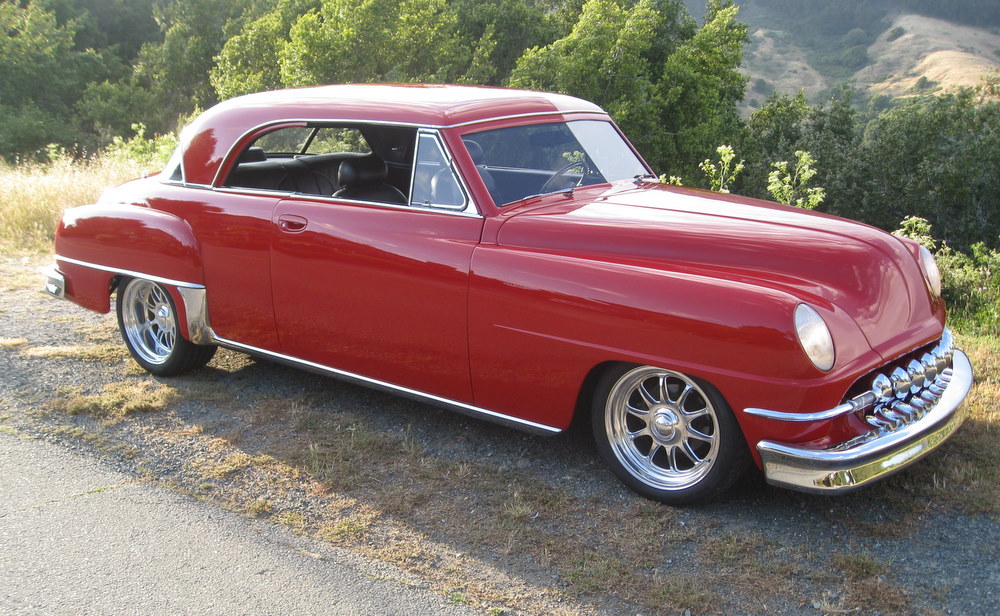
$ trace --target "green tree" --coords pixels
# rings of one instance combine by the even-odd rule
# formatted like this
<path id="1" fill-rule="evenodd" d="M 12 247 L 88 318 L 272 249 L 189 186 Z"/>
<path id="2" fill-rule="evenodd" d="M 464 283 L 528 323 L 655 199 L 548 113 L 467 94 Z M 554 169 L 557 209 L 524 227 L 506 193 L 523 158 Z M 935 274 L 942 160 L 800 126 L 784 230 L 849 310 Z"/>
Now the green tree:
<path id="1" fill-rule="evenodd" d="M 292 26 L 305 13 L 318 10 L 321 4 L 320 0 L 280 0 L 273 9 L 248 24 L 225 42 L 210 73 L 210 80 L 219 98 L 225 99 L 240 95 L 283 87 L 281 71 L 281 54 L 289 39 Z"/>
<path id="2" fill-rule="evenodd" d="M 33 152 L 52 142 L 70 146 L 80 138 L 70 112 L 88 80 L 104 78 L 109 69 L 100 55 L 90 50 L 79 51 L 75 47 L 76 22 L 59 25 L 55 14 L 31 3 L 0 2 L 0 156 Z"/>
<path id="3" fill-rule="evenodd" d="M 654 10 L 651 0 L 641 0 L 633 6 L 624 0 L 587 0 L 580 17 L 570 34 L 547 46 L 528 49 L 518 61 L 509 81 L 510 86 L 561 92 L 587 99 L 601 105 L 625 124 L 635 108 L 647 105 L 652 89 L 649 79 L 649 66 L 645 56 L 652 48 L 658 24 L 663 17 Z"/>
<path id="4" fill-rule="evenodd" d="M 527 0 L 450 0 L 447 5 L 456 18 L 456 35 L 467 49 L 470 62 L 460 78 L 461 82 L 488 85 L 500 85 L 507 80 L 525 49 L 544 45 L 559 37 L 560 27 L 552 12 L 547 10 L 544 3 Z"/>
<path id="5" fill-rule="evenodd" d="M 279 50 L 282 83 L 287 86 L 300 86 L 327 83 L 389 81 L 418 82 L 442 82 L 456 79 L 460 67 L 465 66 L 465 50 L 455 35 L 457 20 L 442 0 L 324 0 L 321 7 L 298 18 L 290 30 L 290 41 Z"/>
<path id="6" fill-rule="evenodd" d="M 696 177 L 697 162 L 709 157 L 717 144 L 728 141 L 739 132 L 740 123 L 735 104 L 743 98 L 747 78 L 738 71 L 743 55 L 743 47 L 747 39 L 747 26 L 736 20 L 738 8 L 727 3 L 710 1 L 705 23 L 692 38 L 682 43 L 667 58 L 656 86 L 657 127 L 648 126 L 631 136 L 639 148 L 654 166 L 685 177 Z"/>
<path id="7" fill-rule="evenodd" d="M 963 251 L 979 241 L 995 248 L 1000 242 L 1000 212 L 996 206 L 1000 192 L 1000 100 L 989 97 L 985 88 L 961 90 L 947 95 L 921 98 L 882 113 L 867 125 L 864 141 L 858 155 L 853 190 L 845 191 L 838 213 L 862 218 L 885 229 L 891 229 L 904 217 L 914 215 L 929 220 L 938 238 Z"/>

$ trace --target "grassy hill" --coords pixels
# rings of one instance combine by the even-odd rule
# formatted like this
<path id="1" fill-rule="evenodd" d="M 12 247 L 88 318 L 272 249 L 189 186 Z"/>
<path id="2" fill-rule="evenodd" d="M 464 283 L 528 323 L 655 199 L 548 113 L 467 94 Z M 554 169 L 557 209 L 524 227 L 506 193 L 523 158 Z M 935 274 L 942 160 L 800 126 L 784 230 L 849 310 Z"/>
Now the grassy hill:
<path id="1" fill-rule="evenodd" d="M 794 93 L 803 89 L 811 102 L 819 102 L 831 89 L 848 82 L 866 98 L 882 95 L 897 97 L 947 90 L 954 87 L 975 85 L 992 69 L 1000 69 L 1000 27 L 988 20 L 983 24 L 971 25 L 913 13 L 892 13 L 889 5 L 867 4 L 863 13 L 849 2 L 820 4 L 787 0 L 746 0 L 741 3 L 741 19 L 749 24 L 751 41 L 746 50 L 743 69 L 750 79 L 743 111 L 748 114 L 764 103 L 772 92 Z M 823 11 L 816 13 L 808 7 L 824 6 Z M 696 3 L 691 1 L 691 10 L 697 15 Z"/>

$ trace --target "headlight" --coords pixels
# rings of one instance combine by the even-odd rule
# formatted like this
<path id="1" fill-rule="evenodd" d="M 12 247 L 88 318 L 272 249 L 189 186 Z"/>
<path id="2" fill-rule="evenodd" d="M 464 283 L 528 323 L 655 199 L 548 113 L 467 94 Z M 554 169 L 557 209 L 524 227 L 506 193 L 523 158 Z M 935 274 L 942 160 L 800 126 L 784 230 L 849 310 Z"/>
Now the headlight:
<path id="1" fill-rule="evenodd" d="M 828 328 L 821 316 L 812 308 L 805 304 L 799 304 L 796 308 L 794 314 L 796 332 L 801 346 L 814 365 L 822 371 L 828 371 L 833 367 L 835 359 L 835 351 L 832 337 Z"/>
<path id="2" fill-rule="evenodd" d="M 941 297 L 941 279 L 940 272 L 933 257 L 927 248 L 921 246 L 920 251 L 921 265 L 929 287 L 934 297 Z"/>

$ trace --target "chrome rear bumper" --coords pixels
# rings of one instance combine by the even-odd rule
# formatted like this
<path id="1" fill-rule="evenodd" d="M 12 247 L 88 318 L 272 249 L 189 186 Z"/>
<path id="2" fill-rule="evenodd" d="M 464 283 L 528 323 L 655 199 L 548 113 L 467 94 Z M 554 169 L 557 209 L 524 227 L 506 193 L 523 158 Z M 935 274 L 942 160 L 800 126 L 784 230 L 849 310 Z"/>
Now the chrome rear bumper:
<path id="1" fill-rule="evenodd" d="M 66 284 L 65 277 L 57 270 L 55 266 L 50 266 L 42 268 L 41 272 L 45 277 L 44 290 L 51 295 L 60 299 L 65 298 L 65 288 Z"/>
<path id="2" fill-rule="evenodd" d="M 756 446 L 762 459 L 765 476 L 768 482 L 774 485 L 803 491 L 821 493 L 835 493 L 848 492 L 901 470 L 936 448 L 954 432 L 965 419 L 965 412 L 961 405 L 972 385 L 973 373 L 971 365 L 965 354 L 956 349 L 953 358 L 951 380 L 935 406 L 920 418 L 896 430 L 875 436 L 854 446 L 821 450 L 763 440 Z"/>

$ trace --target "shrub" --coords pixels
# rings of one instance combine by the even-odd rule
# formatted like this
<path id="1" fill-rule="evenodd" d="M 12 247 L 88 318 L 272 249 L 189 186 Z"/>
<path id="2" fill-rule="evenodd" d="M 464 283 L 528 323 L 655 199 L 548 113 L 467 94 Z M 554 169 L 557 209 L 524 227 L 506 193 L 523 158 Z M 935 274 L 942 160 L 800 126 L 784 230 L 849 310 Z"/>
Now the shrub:
<path id="1" fill-rule="evenodd" d="M 982 243 L 973 244 L 969 253 L 960 252 L 943 243 L 936 251 L 936 243 L 931 234 L 931 226 L 927 220 L 916 216 L 910 216 L 903 220 L 900 227 L 894 234 L 915 240 L 933 252 L 942 276 L 942 294 L 949 307 L 949 316 L 954 327 L 964 333 L 987 334 L 1000 330 L 1000 252 L 989 249 Z"/>

